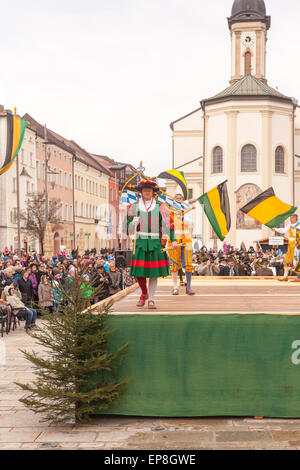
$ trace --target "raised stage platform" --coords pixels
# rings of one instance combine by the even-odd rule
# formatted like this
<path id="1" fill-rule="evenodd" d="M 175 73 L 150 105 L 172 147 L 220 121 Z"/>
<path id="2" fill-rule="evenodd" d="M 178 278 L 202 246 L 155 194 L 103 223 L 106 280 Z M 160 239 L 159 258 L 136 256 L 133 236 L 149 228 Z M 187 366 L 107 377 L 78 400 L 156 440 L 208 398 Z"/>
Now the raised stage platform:
<path id="1" fill-rule="evenodd" d="M 196 296 L 186 296 L 184 287 L 180 287 L 180 296 L 172 296 L 172 279 L 160 279 L 156 299 L 157 310 L 155 314 L 211 314 L 234 313 L 244 314 L 257 313 L 300 314 L 300 283 L 286 282 L 280 282 L 276 279 L 241 278 L 235 279 L 193 277 L 192 286 Z M 140 295 L 140 289 L 137 290 L 114 305 L 113 312 L 120 314 L 129 314 L 139 312 L 145 314 L 155 312 L 147 310 L 147 308 L 137 309 L 136 304 Z"/>
<path id="2" fill-rule="evenodd" d="M 113 306 L 113 311 L 109 318 L 109 327 L 115 331 L 111 344 L 112 351 L 129 342 L 128 352 L 117 372 L 120 378 L 130 377 L 131 381 L 119 402 L 108 410 L 106 414 L 183 417 L 200 416 L 235 416 L 300 417 L 300 283 L 281 283 L 276 280 L 247 279 L 227 280 L 215 278 L 195 278 L 193 284 L 196 296 L 185 296 L 183 287 L 181 296 L 171 296 L 172 283 L 170 279 L 160 281 L 156 302 L 158 310 L 137 309 L 135 305 L 140 295 L 137 290 Z"/>

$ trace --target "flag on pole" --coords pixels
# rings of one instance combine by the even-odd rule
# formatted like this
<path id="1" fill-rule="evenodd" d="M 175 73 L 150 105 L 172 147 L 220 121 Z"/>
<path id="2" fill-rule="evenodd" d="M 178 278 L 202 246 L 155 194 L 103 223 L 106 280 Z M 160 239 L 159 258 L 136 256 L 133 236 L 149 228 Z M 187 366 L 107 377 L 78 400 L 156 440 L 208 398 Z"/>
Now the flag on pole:
<path id="1" fill-rule="evenodd" d="M 157 195 L 156 198 L 159 202 L 166 204 L 177 210 L 184 211 L 188 210 L 189 206 L 183 203 L 176 200 L 172 197 L 160 190 Z"/>
<path id="2" fill-rule="evenodd" d="M 230 205 L 229 200 L 227 188 L 227 181 L 225 181 L 208 192 L 204 194 L 198 199 L 199 203 L 203 206 L 204 211 L 208 219 L 219 239 L 223 241 L 228 233 L 231 227 Z"/>
<path id="3" fill-rule="evenodd" d="M 246 247 L 244 242 L 241 243 L 240 251 L 245 252 L 246 252 Z"/>
<path id="4" fill-rule="evenodd" d="M 287 204 L 283 202 L 277 198 L 272 187 L 271 187 L 260 194 L 246 205 L 240 209 L 244 213 L 261 223 L 272 229 L 273 228 L 277 227 L 281 224 L 298 209 L 295 207 Z"/>
<path id="5" fill-rule="evenodd" d="M 259 241 L 256 241 L 256 252 L 263 252 L 261 245 Z"/>
<path id="6" fill-rule="evenodd" d="M 4 153 L 4 158 L 3 163 L 0 169 L 0 175 L 1 175 L 8 171 L 11 166 L 21 147 L 24 137 L 26 127 L 27 123 L 18 116 L 7 113 L 5 117 L 6 123 L 6 145 Z"/>
<path id="7" fill-rule="evenodd" d="M 184 200 L 187 200 L 189 196 L 189 192 L 186 180 L 183 172 L 174 169 L 172 170 L 165 171 L 161 173 L 160 173 L 158 177 L 156 178 L 171 180 L 175 182 L 179 185 L 181 189 L 183 194 Z"/>
<path id="8" fill-rule="evenodd" d="M 188 210 L 189 206 L 188 205 L 175 200 L 175 199 L 160 190 L 156 196 L 155 197 L 156 200 L 162 203 L 166 204 L 176 210 L 184 211 Z M 122 204 L 127 205 L 131 205 L 137 202 L 137 192 L 130 190 L 125 189 L 122 193 L 121 198 Z"/>
<path id="9" fill-rule="evenodd" d="M 122 204 L 127 205 L 131 205 L 137 202 L 137 193 L 133 191 L 130 190 L 126 190 L 122 192 L 121 199 Z"/>

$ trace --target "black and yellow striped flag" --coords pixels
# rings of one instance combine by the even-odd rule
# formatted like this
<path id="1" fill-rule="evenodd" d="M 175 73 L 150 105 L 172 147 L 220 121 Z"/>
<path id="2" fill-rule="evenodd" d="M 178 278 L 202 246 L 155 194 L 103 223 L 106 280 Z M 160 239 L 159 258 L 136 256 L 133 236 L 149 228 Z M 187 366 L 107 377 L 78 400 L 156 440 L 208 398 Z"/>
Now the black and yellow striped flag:
<path id="1" fill-rule="evenodd" d="M 244 213 L 270 228 L 278 227 L 282 223 L 297 210 L 297 207 L 284 203 L 275 196 L 274 189 L 271 187 L 265 191 L 260 194 L 246 205 L 240 209 Z"/>
<path id="2" fill-rule="evenodd" d="M 219 185 L 208 192 L 202 195 L 198 200 L 203 207 L 205 213 L 208 219 L 219 239 L 223 241 L 228 233 L 231 227 L 230 205 L 229 200 L 227 188 L 227 180 Z"/>
<path id="3" fill-rule="evenodd" d="M 175 169 L 162 172 L 157 178 L 163 179 L 167 179 L 171 180 L 175 182 L 179 185 L 181 189 L 183 194 L 184 200 L 187 200 L 189 197 L 189 192 L 186 180 L 185 179 L 184 173 L 178 170 Z"/>
<path id="4" fill-rule="evenodd" d="M 24 137 L 26 127 L 27 123 L 18 116 L 7 113 L 5 118 L 6 122 L 6 147 L 4 153 L 4 160 L 1 168 L 0 169 L 0 175 L 4 174 L 12 166 L 13 162 L 21 147 Z"/>

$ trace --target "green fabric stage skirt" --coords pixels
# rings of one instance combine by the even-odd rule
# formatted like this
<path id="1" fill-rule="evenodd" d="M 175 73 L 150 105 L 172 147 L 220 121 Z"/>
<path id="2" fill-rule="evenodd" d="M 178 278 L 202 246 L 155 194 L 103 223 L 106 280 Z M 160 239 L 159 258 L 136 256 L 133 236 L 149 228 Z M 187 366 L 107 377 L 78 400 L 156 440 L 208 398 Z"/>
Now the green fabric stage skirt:
<path id="1" fill-rule="evenodd" d="M 126 355 L 116 370 L 119 379 L 132 378 L 117 404 L 104 411 L 99 409 L 99 414 L 173 417 L 212 416 L 256 416 L 290 418 L 300 417 L 300 316 L 276 315 L 240 315 L 236 314 L 218 315 L 146 315 L 142 314 L 132 315 L 110 315 L 108 322 L 108 328 L 116 331 L 109 341 L 109 348 L 112 353 L 129 341 L 129 347 Z M 99 383 L 103 380 L 99 374 Z"/>
<path id="2" fill-rule="evenodd" d="M 161 250 L 149 251 L 146 252 L 137 245 L 136 254 L 132 256 L 131 268 L 130 272 L 130 276 L 152 278 L 167 277 L 169 274 L 169 261 L 166 253 L 159 251 Z"/>

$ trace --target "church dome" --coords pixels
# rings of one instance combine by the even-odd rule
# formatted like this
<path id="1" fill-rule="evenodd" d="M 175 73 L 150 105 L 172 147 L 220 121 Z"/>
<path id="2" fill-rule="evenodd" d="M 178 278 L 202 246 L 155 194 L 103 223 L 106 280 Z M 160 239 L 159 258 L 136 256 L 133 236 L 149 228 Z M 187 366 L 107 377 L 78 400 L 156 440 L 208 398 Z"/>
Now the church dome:
<path id="1" fill-rule="evenodd" d="M 233 17 L 241 15 L 251 15 L 251 17 L 256 16 L 260 16 L 258 17 L 265 16 L 266 14 L 266 8 L 264 0 L 235 0 L 233 4 L 232 9 L 231 16 Z"/>
<path id="2" fill-rule="evenodd" d="M 269 29 L 271 24 L 271 17 L 266 15 L 266 6 L 264 0 L 235 0 L 232 7 L 231 16 L 228 20 L 229 28 L 235 23 L 246 22 L 252 22 L 261 21 L 266 24 L 267 29 Z"/>

